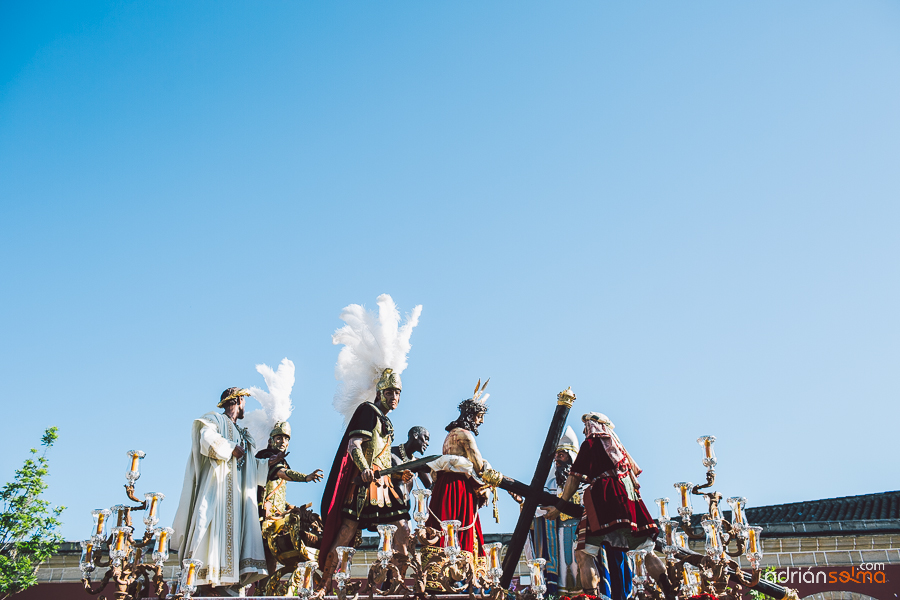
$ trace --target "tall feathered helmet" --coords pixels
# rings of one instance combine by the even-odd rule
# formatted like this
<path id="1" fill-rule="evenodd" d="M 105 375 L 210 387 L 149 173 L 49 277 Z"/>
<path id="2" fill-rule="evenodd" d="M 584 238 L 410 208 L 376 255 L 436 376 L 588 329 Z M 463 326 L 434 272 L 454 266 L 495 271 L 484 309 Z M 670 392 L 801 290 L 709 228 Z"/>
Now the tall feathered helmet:
<path id="1" fill-rule="evenodd" d="M 249 394 L 260 403 L 261 407 L 248 413 L 245 418 L 245 425 L 250 432 L 254 440 L 261 441 L 271 437 L 273 429 L 279 423 L 287 424 L 293 409 L 291 394 L 295 381 L 295 367 L 293 362 L 285 357 L 278 366 L 276 370 L 264 364 L 256 364 L 256 371 L 264 377 L 268 391 L 255 387 L 248 388 Z"/>
<path id="2" fill-rule="evenodd" d="M 333 334 L 332 340 L 335 345 L 343 345 L 335 369 L 335 376 L 339 383 L 334 399 L 334 407 L 344 418 L 346 425 L 356 410 L 363 402 L 373 401 L 378 393 L 386 389 L 401 389 L 400 375 L 407 366 L 407 356 L 411 347 L 410 340 L 411 332 L 417 324 L 422 309 L 421 305 L 416 306 L 401 325 L 401 315 L 390 295 L 383 294 L 377 298 L 378 312 L 369 311 L 359 304 L 352 304 L 344 308 L 340 317 L 346 324 Z"/>

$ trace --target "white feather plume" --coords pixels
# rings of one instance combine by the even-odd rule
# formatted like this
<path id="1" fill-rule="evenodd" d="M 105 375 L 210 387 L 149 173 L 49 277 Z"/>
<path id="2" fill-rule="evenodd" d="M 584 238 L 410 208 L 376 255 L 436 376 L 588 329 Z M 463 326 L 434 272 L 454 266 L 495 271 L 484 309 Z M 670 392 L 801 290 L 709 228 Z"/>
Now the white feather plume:
<path id="1" fill-rule="evenodd" d="M 352 304 L 343 309 L 340 317 L 346 324 L 334 333 L 332 340 L 335 345 L 343 344 L 335 369 L 335 376 L 339 383 L 333 402 L 335 409 L 344 416 L 346 425 L 357 408 L 361 403 L 375 399 L 376 384 L 385 368 L 390 368 L 399 375 L 408 366 L 407 355 L 411 347 L 410 340 L 412 330 L 417 324 L 423 306 L 417 305 L 402 324 L 400 314 L 392 298 L 385 293 L 377 297 L 378 313 L 367 311 L 362 305 Z"/>
<path id="2" fill-rule="evenodd" d="M 279 365 L 277 371 L 264 364 L 256 364 L 256 370 L 264 377 L 268 392 L 256 387 L 249 387 L 250 395 L 260 403 L 262 408 L 249 412 L 244 419 L 244 426 L 248 428 L 256 444 L 257 450 L 265 447 L 272 428 L 277 421 L 288 421 L 293 409 L 291 397 L 290 397 L 295 380 L 295 367 L 293 362 L 285 357 Z"/>

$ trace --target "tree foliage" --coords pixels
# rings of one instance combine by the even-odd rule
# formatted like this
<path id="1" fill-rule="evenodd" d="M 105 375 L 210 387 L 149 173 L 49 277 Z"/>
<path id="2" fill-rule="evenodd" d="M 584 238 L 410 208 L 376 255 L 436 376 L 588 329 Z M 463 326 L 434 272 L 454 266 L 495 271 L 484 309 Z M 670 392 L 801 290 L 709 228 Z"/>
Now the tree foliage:
<path id="1" fill-rule="evenodd" d="M 62 524 L 58 518 L 65 507 L 51 508 L 49 502 L 40 497 L 48 486 L 45 480 L 49 472 L 46 454 L 58 437 L 56 426 L 45 430 L 40 443 L 45 449 L 39 454 L 38 449 L 30 449 L 31 455 L 15 473 L 14 479 L 0 489 L 0 581 L 0 600 L 22 591 L 37 583 L 37 566 L 56 552 L 63 539 L 55 530 Z"/>

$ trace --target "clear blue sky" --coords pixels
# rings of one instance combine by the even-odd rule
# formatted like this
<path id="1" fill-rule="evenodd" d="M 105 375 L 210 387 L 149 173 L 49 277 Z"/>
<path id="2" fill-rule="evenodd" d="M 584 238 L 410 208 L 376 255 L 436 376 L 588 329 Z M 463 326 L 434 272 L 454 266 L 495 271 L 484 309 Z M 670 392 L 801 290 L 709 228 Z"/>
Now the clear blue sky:
<path id="1" fill-rule="evenodd" d="M 0 480 L 8 480 L 48 425 L 61 428 L 51 459 L 50 501 L 68 506 L 63 532 L 69 540 L 87 536 L 91 509 L 121 503 L 129 448 L 147 451 L 138 491 L 163 491 L 162 520 L 171 521 L 181 488 L 191 420 L 211 409 L 226 386 L 264 385 L 253 365 L 291 358 L 297 366 L 291 464 L 302 471 L 330 467 L 342 425 L 331 405 L 337 349 L 330 341 L 341 307 L 390 293 L 403 311 L 423 303 L 395 426 L 427 425 L 437 441 L 478 378 L 491 377 L 491 411 L 478 441 L 485 455 L 501 472 L 529 481 L 558 392 L 571 384 L 578 396 L 571 424 L 586 410 L 605 411 L 642 468 L 643 497 L 673 496 L 672 482 L 703 478 L 697 436 L 718 435 L 719 492 L 747 497 L 751 506 L 897 489 L 900 473 L 895 448 L 900 384 L 900 177 L 900 5 L 894 2 L 653 2 L 325 3 L 287 2 L 0 3 L 0 239 L 0 375 L 5 391 Z M 518 510 L 504 498 L 499 526 L 483 511 L 487 531 L 511 531 Z M 322 486 L 296 484 L 288 499 L 319 504 Z"/>

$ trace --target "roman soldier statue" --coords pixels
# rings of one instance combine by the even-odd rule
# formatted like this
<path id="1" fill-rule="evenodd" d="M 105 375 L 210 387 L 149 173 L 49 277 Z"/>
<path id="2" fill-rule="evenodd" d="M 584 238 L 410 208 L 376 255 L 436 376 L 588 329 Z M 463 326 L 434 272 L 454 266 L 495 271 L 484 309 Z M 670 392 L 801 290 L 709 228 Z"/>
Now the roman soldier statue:
<path id="1" fill-rule="evenodd" d="M 392 467 L 391 447 L 394 437 L 393 425 L 388 415 L 399 406 L 402 391 L 401 372 L 406 367 L 410 333 L 418 321 L 422 306 L 417 306 L 401 327 L 399 313 L 389 295 L 378 297 L 379 312 L 376 316 L 357 304 L 346 307 L 340 317 L 347 323 L 333 335 L 333 343 L 345 345 L 339 355 L 335 373 L 340 383 L 334 402 L 336 409 L 346 418 L 346 428 L 337 450 L 320 507 L 324 525 L 319 562 L 323 572 L 323 586 L 327 590 L 330 586 L 337 559 L 336 547 L 351 545 L 363 528 L 374 532 L 380 524 L 396 525 L 393 560 L 402 573 L 406 573 L 409 506 L 399 488 L 400 483 L 413 477 L 408 471 L 392 476 L 379 476 L 378 471 Z"/>
<path id="2" fill-rule="evenodd" d="M 317 558 L 322 528 L 321 518 L 306 506 L 293 506 L 286 501 L 286 482 L 318 482 L 323 478 L 322 469 L 316 469 L 308 475 L 291 469 L 286 459 L 291 436 L 291 426 L 286 420 L 275 423 L 270 433 L 267 447 L 256 454 L 257 458 L 276 458 L 275 462 L 270 464 L 266 485 L 258 487 L 258 504 L 270 583 L 267 593 L 273 595 L 276 591 L 275 585 L 282 575 L 292 570 L 300 562 Z M 280 572 L 275 569 L 279 562 L 284 565 Z"/>

